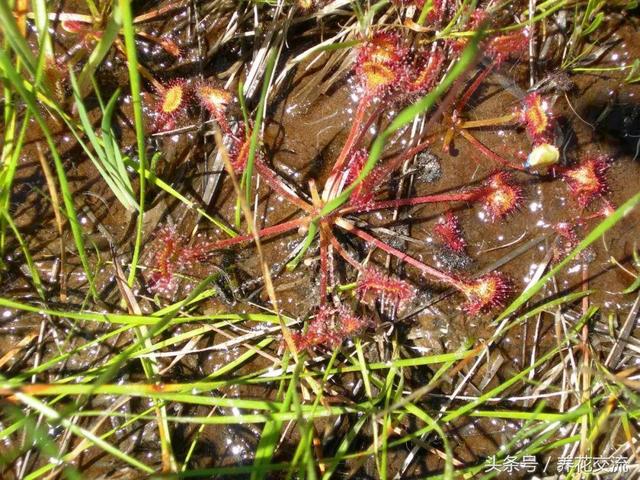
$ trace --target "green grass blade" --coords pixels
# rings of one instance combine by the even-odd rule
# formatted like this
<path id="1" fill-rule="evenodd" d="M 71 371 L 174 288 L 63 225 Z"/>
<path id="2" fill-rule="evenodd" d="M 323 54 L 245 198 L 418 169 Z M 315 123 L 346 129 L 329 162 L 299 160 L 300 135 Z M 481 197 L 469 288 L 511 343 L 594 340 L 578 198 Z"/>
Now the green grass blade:
<path id="1" fill-rule="evenodd" d="M 577 247 L 555 266 L 536 283 L 526 290 L 501 313 L 495 321 L 498 322 L 507 317 L 513 313 L 530 299 L 554 276 L 558 273 L 574 259 L 578 255 L 614 226 L 640 204 L 640 193 L 637 193 L 623 204 L 611 215 L 605 219 L 598 225 L 579 243 Z"/>
<path id="2" fill-rule="evenodd" d="M 193 202 L 172 187 L 149 170 L 145 170 L 144 174 L 150 185 L 156 186 L 175 198 L 191 209 L 193 209 L 200 215 L 208 220 L 230 237 L 234 237 L 238 235 L 234 230 L 219 220 L 211 216 L 203 209 L 199 207 Z M 138 169 L 140 168 L 140 164 L 128 158 L 124 158 L 124 164 L 132 168 Z"/>
<path id="3" fill-rule="evenodd" d="M 133 251 L 128 278 L 128 282 L 131 287 L 134 282 L 142 244 L 144 221 L 144 209 L 146 193 L 146 177 L 145 173 L 147 168 L 144 122 L 142 110 L 141 83 L 139 74 L 133 21 L 130 2 L 126 0 L 118 0 L 118 8 L 114 9 L 114 17 L 118 16 L 118 9 L 122 16 L 122 20 L 127 58 L 131 94 L 139 162 L 139 212 Z"/>
<path id="4" fill-rule="evenodd" d="M 32 408 L 46 418 L 49 423 L 61 425 L 69 430 L 77 436 L 84 439 L 105 451 L 105 452 L 145 473 L 153 473 L 154 469 L 125 453 L 84 428 L 80 427 L 68 419 L 62 416 L 56 411 L 43 402 L 31 396 L 20 393 L 16 393 L 16 399 L 25 405 Z"/>
<path id="5" fill-rule="evenodd" d="M 259 468 L 269 464 L 272 458 L 278 443 L 280 433 L 282 429 L 282 421 L 275 419 L 265 423 L 257 446 L 253 465 L 257 468 L 251 475 L 250 480 L 261 480 L 266 478 L 265 471 Z M 289 388 L 282 404 L 279 410 L 280 413 L 284 413 L 290 408 L 293 395 L 292 389 L 298 387 L 293 381 L 289 383 Z"/>
<path id="6" fill-rule="evenodd" d="M 0 25 L 2 28 L 3 36 L 9 43 L 31 75 L 35 78 L 37 61 L 26 41 L 20 33 L 12 12 L 7 0 L 0 0 Z M 6 50 L 4 55 L 9 55 Z"/>
<path id="7" fill-rule="evenodd" d="M 31 279 L 38 294 L 42 300 L 45 300 L 45 294 L 41 279 L 37 268 L 34 263 L 27 245 L 14 222 L 10 216 L 6 211 L 2 211 L 1 213 L 4 219 L 10 227 L 18 241 L 31 275 Z"/>
<path id="8" fill-rule="evenodd" d="M 35 20 L 35 24 L 38 34 L 38 38 L 40 49 L 44 57 L 51 58 L 53 54 L 53 49 L 51 37 L 49 30 L 49 19 L 47 13 L 47 4 L 45 0 L 33 0 L 32 4 Z"/>
<path id="9" fill-rule="evenodd" d="M 7 55 L 4 51 L 0 50 L 0 66 L 8 80 L 20 94 L 26 103 L 32 115 L 37 122 L 43 133 L 53 159 L 68 220 L 70 225 L 76 248 L 89 284 L 90 290 L 93 296 L 97 295 L 93 280 L 93 274 L 85 248 L 83 237 L 83 233 L 79 222 L 63 164 L 56 147 L 55 142 L 47 124 L 40 113 L 40 109 L 32 92 L 28 91 L 25 87 L 20 74 L 16 71 Z"/>
<path id="10" fill-rule="evenodd" d="M 256 155 L 261 134 L 262 125 L 266 108 L 266 98 L 268 93 L 276 62 L 279 55 L 280 46 L 274 46 L 269 56 L 262 86 L 260 98 L 257 109 L 256 118 L 253 126 L 246 168 L 244 177 L 245 181 L 244 187 L 245 191 L 247 204 L 251 204 L 251 183 L 253 175 L 253 169 Z M 250 225 L 247 227 L 252 230 L 254 226 Z"/>
<path id="11" fill-rule="evenodd" d="M 133 196 L 133 190 L 117 146 L 111 134 L 111 120 L 118 97 L 118 91 L 112 96 L 104 111 L 101 125 L 102 139 L 97 136 L 95 132 L 82 98 L 81 87 L 73 72 L 70 70 L 70 77 L 75 104 L 77 108 L 83 130 L 95 152 L 95 156 L 73 128 L 72 131 L 85 152 L 120 203 L 129 211 L 136 211 L 138 206 Z"/>
<path id="12" fill-rule="evenodd" d="M 115 14 L 110 17 L 106 27 L 101 36 L 99 41 L 83 67 L 78 79 L 79 89 L 83 96 L 88 92 L 91 84 L 91 80 L 97 69 L 111 49 L 115 40 L 117 39 L 121 26 L 121 21 L 118 15 Z"/>
<path id="13" fill-rule="evenodd" d="M 114 93 L 104 109 L 101 127 L 103 141 L 106 157 L 110 165 L 112 165 L 116 173 L 119 188 L 120 188 L 122 197 L 126 199 L 125 207 L 130 211 L 138 211 L 138 206 L 133 195 L 133 191 L 120 149 L 112 132 L 112 118 L 120 93 L 120 89 L 117 89 Z"/>
<path id="14" fill-rule="evenodd" d="M 3 407 L 8 411 L 8 415 L 14 425 L 19 425 L 25 436 L 24 445 L 29 446 L 33 445 L 37 447 L 47 459 L 56 460 L 61 458 L 60 452 L 56 443 L 52 440 L 47 431 L 40 423 L 31 417 L 24 415 L 22 411 L 10 404 Z M 66 478 L 73 480 L 82 480 L 81 475 L 73 465 L 64 465 L 63 471 Z M 5 462 L 6 466 L 13 462 L 13 460 Z M 2 459 L 2 454 L 0 454 L 0 466 Z"/>

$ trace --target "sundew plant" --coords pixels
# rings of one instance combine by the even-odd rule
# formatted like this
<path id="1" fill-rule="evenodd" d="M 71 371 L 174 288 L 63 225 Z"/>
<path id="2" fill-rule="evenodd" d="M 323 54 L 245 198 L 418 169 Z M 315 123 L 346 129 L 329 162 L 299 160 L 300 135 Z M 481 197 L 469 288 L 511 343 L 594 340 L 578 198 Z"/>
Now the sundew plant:
<path id="1" fill-rule="evenodd" d="M 640 8 L 636 1 L 308 0 L 210 0 L 171 2 L 0 0 L 1 157 L 0 163 L 0 479 L 141 478 L 357 479 L 442 478 L 633 478 L 639 474 L 640 356 L 640 103 Z"/>

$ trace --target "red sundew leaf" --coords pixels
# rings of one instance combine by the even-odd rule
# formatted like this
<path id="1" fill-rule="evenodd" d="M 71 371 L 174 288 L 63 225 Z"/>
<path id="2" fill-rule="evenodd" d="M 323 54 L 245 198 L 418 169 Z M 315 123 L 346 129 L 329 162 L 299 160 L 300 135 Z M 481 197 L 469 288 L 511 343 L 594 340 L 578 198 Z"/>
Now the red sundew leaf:
<path id="1" fill-rule="evenodd" d="M 318 308 L 315 316 L 311 319 L 305 332 L 292 332 L 292 338 L 298 351 L 307 350 L 319 346 L 325 346 L 330 348 L 334 348 L 338 346 L 345 340 L 365 329 L 370 323 L 367 319 L 354 315 L 352 311 L 345 307 L 333 308 L 323 305 Z"/>
<path id="2" fill-rule="evenodd" d="M 388 65 L 371 62 L 365 62 L 360 66 L 358 71 L 362 85 L 368 95 L 382 94 L 400 83 L 402 76 L 399 69 L 392 65 Z"/>
<path id="3" fill-rule="evenodd" d="M 558 236 L 552 248 L 553 254 L 552 261 L 555 263 L 561 260 L 579 244 L 579 237 L 577 229 L 577 225 L 567 222 L 559 222 L 552 227 L 558 235 Z"/>
<path id="4" fill-rule="evenodd" d="M 365 269 L 357 282 L 356 291 L 361 300 L 371 296 L 376 300 L 383 300 L 392 304 L 396 308 L 400 308 L 415 297 L 415 289 L 407 282 L 398 278 L 387 275 L 374 268 Z"/>
<path id="5" fill-rule="evenodd" d="M 202 83 L 196 87 L 196 94 L 202 106 L 213 116 L 225 135 L 230 135 L 232 132 L 226 117 L 227 108 L 233 97 L 231 93 L 224 89 L 218 88 L 206 83 Z"/>
<path id="6" fill-rule="evenodd" d="M 357 185 L 351 194 L 349 201 L 350 205 L 359 209 L 363 209 L 373 203 L 376 194 L 378 190 L 389 178 L 389 172 L 382 166 L 377 166 Z M 367 156 L 364 160 L 365 162 L 368 158 Z M 364 155 L 368 155 L 366 151 Z"/>
<path id="7" fill-rule="evenodd" d="M 197 244 L 191 247 L 187 247 L 187 239 L 182 235 L 178 233 L 174 227 L 162 227 L 159 231 L 154 241 L 157 245 L 157 250 L 155 254 L 153 267 L 155 270 L 150 277 L 149 288 L 151 291 L 163 294 L 170 294 L 174 292 L 177 287 L 176 273 L 177 274 L 190 268 L 198 261 L 205 257 L 206 253 L 203 249 L 202 245 Z"/>
<path id="8" fill-rule="evenodd" d="M 604 199 L 602 203 L 603 203 L 601 207 L 592 215 L 588 218 L 606 218 L 612 215 L 615 211 L 617 207 L 614 203 L 608 200 Z"/>
<path id="9" fill-rule="evenodd" d="M 208 110 L 212 115 L 217 116 L 225 113 L 228 105 L 232 100 L 233 97 L 231 93 L 226 90 L 204 83 L 196 87 L 196 94 L 202 106 Z"/>
<path id="10" fill-rule="evenodd" d="M 459 253 L 463 253 L 466 247 L 466 242 L 463 236 L 458 217 L 450 211 L 448 211 L 438 224 L 434 227 L 434 231 L 448 248 L 453 251 Z"/>
<path id="11" fill-rule="evenodd" d="M 358 177 L 368 158 L 368 152 L 364 149 L 359 149 L 351 155 L 347 163 L 346 169 L 347 175 L 346 180 L 346 184 L 349 185 Z"/>
<path id="12" fill-rule="evenodd" d="M 61 26 L 66 32 L 80 36 L 80 44 L 85 48 L 90 48 L 93 43 L 98 41 L 103 37 L 103 32 L 94 28 L 91 24 L 75 20 L 64 20 L 61 22 Z"/>
<path id="13" fill-rule="evenodd" d="M 521 187 L 513 182 L 509 174 L 505 172 L 499 172 L 492 175 L 487 181 L 482 189 L 483 193 L 483 202 L 486 209 L 494 221 L 504 217 L 513 212 L 521 203 L 523 196 L 523 192 Z"/>
<path id="14" fill-rule="evenodd" d="M 475 9 L 470 15 L 468 24 L 467 29 L 471 30 L 475 30 L 483 23 L 489 18 L 489 15 L 485 9 Z"/>
<path id="15" fill-rule="evenodd" d="M 553 116 L 547 103 L 538 93 L 532 93 L 525 98 L 524 102 L 524 106 L 521 112 L 521 121 L 526 127 L 528 133 L 534 144 L 551 143 L 549 138 L 547 138 L 553 124 Z"/>
<path id="16" fill-rule="evenodd" d="M 600 197 L 608 193 L 609 189 L 606 179 L 606 172 L 609 167 L 609 158 L 602 156 L 588 159 L 574 167 L 561 170 L 561 175 L 568 185 L 570 192 L 582 207 L 586 207 L 594 198 Z"/>
<path id="17" fill-rule="evenodd" d="M 375 197 L 375 192 L 381 180 L 380 175 L 381 172 L 379 168 L 375 168 L 361 183 L 359 183 L 355 188 L 351 194 L 349 204 L 354 207 L 363 208 L 371 204 Z"/>
<path id="18" fill-rule="evenodd" d="M 180 46 L 176 42 L 173 38 L 169 37 L 163 37 L 158 40 L 158 44 L 169 54 L 176 58 L 180 58 L 183 52 Z"/>
<path id="19" fill-rule="evenodd" d="M 239 174 L 243 172 L 247 163 L 249 155 L 251 142 L 251 132 L 249 131 L 248 135 L 244 133 L 246 128 L 242 125 L 238 132 L 234 135 L 229 137 L 231 144 L 229 151 L 229 157 L 235 173 Z"/>
<path id="20" fill-rule="evenodd" d="M 340 334 L 345 337 L 349 337 L 360 332 L 366 328 L 371 324 L 370 320 L 364 317 L 354 315 L 352 311 L 343 306 L 337 310 L 338 320 Z"/>
<path id="21" fill-rule="evenodd" d="M 554 225 L 554 229 L 559 235 L 568 240 L 573 244 L 577 244 L 578 238 L 576 231 L 576 226 L 567 222 L 561 222 Z"/>
<path id="22" fill-rule="evenodd" d="M 304 333 L 298 332 L 291 332 L 291 337 L 297 351 L 303 351 L 308 349 L 312 347 L 312 344 L 308 341 L 308 337 L 303 334 Z"/>
<path id="23" fill-rule="evenodd" d="M 485 54 L 497 63 L 501 63 L 511 58 L 517 57 L 523 54 L 527 51 L 529 39 L 529 33 L 527 29 L 524 29 L 523 31 L 495 37 L 489 40 L 485 50 Z"/>
<path id="24" fill-rule="evenodd" d="M 180 79 L 170 81 L 164 86 L 164 90 L 158 93 L 156 105 L 156 111 L 158 115 L 156 123 L 158 130 L 165 131 L 174 128 L 176 120 L 186 109 L 190 100 L 190 92 L 184 80 Z"/>
<path id="25" fill-rule="evenodd" d="M 409 6 L 413 5 L 418 7 L 422 7 L 424 4 L 425 0 L 393 0 L 393 3 L 400 6 Z"/>
<path id="26" fill-rule="evenodd" d="M 513 287 L 509 279 L 499 272 L 493 272 L 468 282 L 463 286 L 462 290 L 468 300 L 463 309 L 470 315 L 475 315 L 504 305 L 505 301 L 513 291 Z"/>
<path id="27" fill-rule="evenodd" d="M 170 293 L 176 288 L 177 284 L 175 278 L 175 274 L 178 268 L 177 260 L 182 249 L 184 238 L 176 232 L 175 228 L 169 227 L 162 227 L 155 238 L 159 246 L 154 259 L 154 266 L 156 271 L 151 274 L 149 289 L 154 292 L 166 294 Z"/>
<path id="28" fill-rule="evenodd" d="M 64 20 L 60 22 L 60 25 L 64 31 L 74 34 L 84 34 L 88 32 L 90 26 L 88 23 L 75 20 Z"/>
<path id="29" fill-rule="evenodd" d="M 382 93 L 399 85 L 403 79 L 407 61 L 407 49 L 402 46 L 401 37 L 394 33 L 385 32 L 376 34 L 359 48 L 355 69 L 356 74 L 367 95 L 371 96 Z"/>
<path id="30" fill-rule="evenodd" d="M 369 62 L 384 65 L 389 65 L 401 63 L 405 60 L 407 52 L 401 43 L 401 38 L 399 34 L 388 32 L 381 32 L 374 35 L 374 36 L 361 45 L 358 51 L 357 65 Z"/>
<path id="31" fill-rule="evenodd" d="M 419 95 L 425 93 L 435 85 L 439 78 L 444 60 L 444 55 L 441 49 L 437 48 L 434 52 L 422 53 L 415 62 L 410 71 L 406 85 L 408 92 Z"/>
<path id="32" fill-rule="evenodd" d="M 442 22 L 444 19 L 446 11 L 445 7 L 445 3 L 441 0 L 432 0 L 432 9 L 428 12 L 427 20 L 431 22 Z M 424 4 L 424 0 L 420 0 L 423 4 Z"/>

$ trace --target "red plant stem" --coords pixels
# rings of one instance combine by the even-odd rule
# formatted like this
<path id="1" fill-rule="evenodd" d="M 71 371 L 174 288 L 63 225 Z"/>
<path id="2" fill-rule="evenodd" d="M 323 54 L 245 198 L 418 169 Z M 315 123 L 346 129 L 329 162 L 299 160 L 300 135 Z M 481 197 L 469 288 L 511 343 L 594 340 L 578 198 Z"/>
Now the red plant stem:
<path id="1" fill-rule="evenodd" d="M 303 210 L 309 213 L 313 211 L 314 207 L 303 200 L 287 186 L 283 182 L 274 171 L 261 161 L 256 158 L 255 164 L 256 170 L 263 178 L 271 188 Z"/>
<path id="2" fill-rule="evenodd" d="M 483 198 L 484 191 L 480 190 L 457 193 L 445 194 L 437 194 L 419 197 L 404 198 L 387 200 L 375 202 L 369 205 L 355 208 L 349 207 L 347 212 L 341 211 L 341 213 L 349 213 L 356 212 L 360 213 L 400 207 L 420 205 L 429 203 L 460 202 L 475 201 Z"/>
<path id="3" fill-rule="evenodd" d="M 360 271 L 364 270 L 362 265 L 353 258 L 344 248 L 335 237 L 334 235 L 330 235 L 330 240 L 331 244 L 341 257 L 351 265 L 355 268 Z"/>
<path id="4" fill-rule="evenodd" d="M 339 218 L 335 220 L 335 224 L 347 231 L 357 236 L 367 242 L 374 245 L 387 253 L 396 257 L 401 261 L 413 266 L 422 272 L 438 280 L 448 284 L 463 292 L 465 291 L 465 284 L 456 278 L 428 265 L 423 263 L 407 254 L 396 249 L 366 232 L 356 227 L 345 219 Z"/>
<path id="5" fill-rule="evenodd" d="M 328 262 L 328 247 L 326 233 L 325 229 L 321 227 L 320 232 L 320 297 L 321 295 L 320 302 L 322 306 L 326 302 L 327 290 Z"/>
<path id="6" fill-rule="evenodd" d="M 381 183 L 387 180 L 391 174 L 405 162 L 425 149 L 431 144 L 431 140 L 426 140 L 421 143 L 401 154 L 393 157 L 381 166 L 377 177 Z M 343 214 L 356 211 L 368 211 L 354 207 L 346 207 L 340 211 Z M 379 186 L 375 184 L 370 186 L 374 190 Z"/>
<path id="7" fill-rule="evenodd" d="M 480 73 L 474 81 L 467 89 L 454 108 L 454 112 L 460 112 L 465 106 L 468 102 L 471 97 L 477 90 L 485 79 L 489 76 L 495 67 L 497 66 L 498 62 L 494 61 L 488 65 L 484 71 Z"/>
<path id="8" fill-rule="evenodd" d="M 508 161 L 483 144 L 471 134 L 463 129 L 458 131 L 466 140 L 474 146 L 484 155 L 488 158 L 509 168 L 521 171 L 527 171 L 527 169 L 523 167 L 512 164 Z"/>
<path id="9" fill-rule="evenodd" d="M 224 114 L 220 111 L 216 111 L 215 113 L 214 111 L 214 117 L 216 121 L 221 129 L 224 135 L 230 136 L 233 135 L 232 131 L 226 118 Z"/>
<path id="10" fill-rule="evenodd" d="M 419 153 L 424 150 L 431 144 L 431 140 L 426 140 L 415 146 L 403 153 L 386 161 L 381 167 L 381 173 L 380 178 L 385 180 L 398 168 L 406 161 L 410 159 Z"/>
<path id="11" fill-rule="evenodd" d="M 343 148 L 338 160 L 342 165 L 355 145 L 359 145 L 363 137 L 373 123 L 379 116 L 383 112 L 385 104 L 381 102 L 370 115 L 366 122 L 362 127 L 359 132 L 348 151 Z M 337 161 L 332 170 L 332 174 L 324 189 L 329 188 L 328 193 L 325 197 L 327 200 L 335 197 L 339 192 L 340 186 L 339 175 L 340 171 L 334 167 L 339 163 Z M 394 167 L 390 170 L 394 169 L 403 162 L 428 146 L 427 141 L 419 146 L 405 153 L 399 161 L 393 163 Z M 355 123 L 353 127 L 357 127 Z"/>
<path id="12" fill-rule="evenodd" d="M 369 117 L 360 130 L 353 143 L 352 150 L 354 146 L 360 144 L 361 140 L 373 123 L 383 111 L 385 106 L 385 102 L 380 102 L 376 107 Z M 348 157 L 348 152 L 347 153 L 347 159 Z"/>
<path id="13" fill-rule="evenodd" d="M 477 120 L 472 120 L 459 123 L 457 126 L 458 129 L 467 129 L 487 127 L 493 126 L 504 125 L 512 122 L 518 117 L 518 113 L 511 113 L 498 117 L 481 119 Z"/>
<path id="14" fill-rule="evenodd" d="M 330 245 L 330 248 L 328 248 L 328 259 L 329 273 L 328 271 L 329 285 L 331 285 L 332 290 L 335 286 L 336 284 L 335 269 L 334 254 L 334 250 Z"/>
<path id="15" fill-rule="evenodd" d="M 452 125 L 447 131 L 443 139 L 442 151 L 448 154 L 450 154 L 451 146 L 455 132 L 455 128 Z"/>
<path id="16" fill-rule="evenodd" d="M 149 11 L 149 12 L 142 14 L 138 16 L 134 17 L 133 22 L 135 24 L 159 18 L 159 17 L 167 14 L 184 8 L 184 6 L 180 4 L 170 4 L 163 7 L 159 7 Z"/>
<path id="17" fill-rule="evenodd" d="M 345 143 L 332 169 L 332 176 L 333 176 L 342 169 L 343 165 L 356 142 L 359 138 L 359 135 L 366 110 L 370 103 L 373 96 L 369 94 L 365 94 L 359 102 L 355 115 L 352 121 L 352 127 Z"/>
<path id="18" fill-rule="evenodd" d="M 261 238 L 290 231 L 303 225 L 311 220 L 310 216 L 305 216 L 289 221 L 281 223 L 259 230 L 256 235 Z M 207 253 L 254 240 L 255 236 L 254 234 L 248 234 L 214 242 L 203 242 L 199 247 L 203 253 Z"/>
<path id="19" fill-rule="evenodd" d="M 352 127 L 348 137 L 331 171 L 331 174 L 325 185 L 323 193 L 323 198 L 327 201 L 337 196 L 342 187 L 342 183 L 346 177 L 346 172 L 342 171 L 344 163 L 349 157 L 349 155 L 355 145 L 359 144 L 365 132 L 373 122 L 377 116 L 382 110 L 382 104 L 377 107 L 375 111 L 371 114 L 364 127 L 360 128 L 367 107 L 371 100 L 372 96 L 366 95 L 360 101 Z"/>

